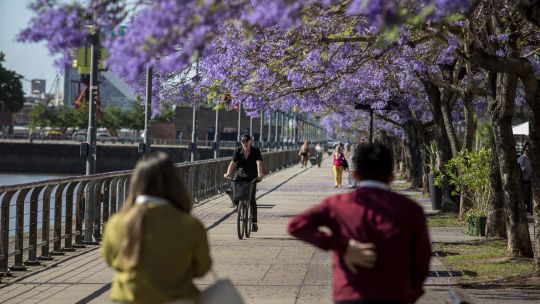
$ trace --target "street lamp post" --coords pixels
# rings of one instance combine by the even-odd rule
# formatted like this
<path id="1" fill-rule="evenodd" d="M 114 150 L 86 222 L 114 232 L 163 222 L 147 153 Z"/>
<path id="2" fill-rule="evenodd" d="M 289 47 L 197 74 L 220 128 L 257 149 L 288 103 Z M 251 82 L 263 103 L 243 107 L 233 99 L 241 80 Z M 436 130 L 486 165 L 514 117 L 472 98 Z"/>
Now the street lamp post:
<path id="1" fill-rule="evenodd" d="M 86 154 L 86 175 L 96 174 L 96 106 L 97 100 L 99 75 L 98 66 L 99 38 L 99 32 L 96 30 L 90 35 L 91 51 L 90 87 L 89 96 L 89 117 L 87 135 L 87 148 L 88 150 Z"/>
<path id="2" fill-rule="evenodd" d="M 190 145 L 191 156 L 191 160 L 192 162 L 196 160 L 197 160 L 197 140 L 198 142 L 197 133 L 198 122 L 197 119 L 197 109 L 199 105 L 198 101 L 194 99 L 192 107 L 192 137 Z"/>
<path id="3" fill-rule="evenodd" d="M 280 114 L 280 127 L 281 131 L 280 136 L 280 150 L 284 150 L 284 148 L 285 142 L 284 144 L 285 130 L 284 124 L 285 118 L 285 113 L 283 110 Z"/>
<path id="4" fill-rule="evenodd" d="M 284 137 L 283 139 L 285 148 L 288 150 L 289 148 L 288 142 L 289 140 L 289 114 L 288 112 L 284 112 Z"/>
<path id="5" fill-rule="evenodd" d="M 272 150 L 271 149 L 271 136 L 272 120 L 272 112 L 269 112 L 268 127 L 268 151 Z"/>
<path id="6" fill-rule="evenodd" d="M 355 106 L 355 109 L 360 110 L 364 110 L 369 112 L 370 119 L 369 130 L 369 143 L 373 143 L 373 127 L 374 113 L 374 109 L 372 109 L 370 105 L 357 103 Z M 385 107 L 381 109 L 377 109 L 377 110 L 382 111 L 387 111 L 392 110 L 392 106 L 391 101 L 390 103 L 385 106 Z"/>
<path id="7" fill-rule="evenodd" d="M 293 126 L 292 131 L 292 141 L 294 148 L 296 148 L 297 142 L 297 135 L 298 129 L 297 131 L 298 125 L 298 121 L 297 114 L 293 112 L 292 125 Z"/>
<path id="8" fill-rule="evenodd" d="M 146 76 L 146 95 L 145 112 L 144 135 L 144 154 L 147 154 L 151 152 L 151 144 L 150 133 L 149 126 L 150 128 L 151 110 L 152 87 L 152 68 L 148 66 Z"/>
<path id="9" fill-rule="evenodd" d="M 87 135 L 87 142 L 85 146 L 81 146 L 81 151 L 86 155 L 86 175 L 91 175 L 96 173 L 96 112 L 98 93 L 99 72 L 98 67 L 99 37 L 99 31 L 96 27 L 92 27 L 89 37 L 91 48 L 90 86 L 89 95 L 89 115 Z M 90 244 L 97 244 L 94 231 L 99 233 L 99 227 L 97 231 L 94 230 L 95 210 L 95 187 L 94 183 L 90 183 L 87 186 L 87 195 L 85 205 L 85 228 L 83 238 L 83 243 Z"/>
<path id="10" fill-rule="evenodd" d="M 279 148 L 279 117 L 280 113 L 278 110 L 275 115 L 275 150 L 278 150 Z"/>
<path id="11" fill-rule="evenodd" d="M 241 119 L 242 109 L 242 105 L 243 104 L 239 103 L 238 110 L 238 114 L 237 133 L 237 141 L 236 145 L 239 146 L 242 144 L 240 142 L 241 138 Z"/>
<path id="12" fill-rule="evenodd" d="M 250 138 L 253 138 L 253 118 L 254 117 L 250 116 L 250 123 L 249 132 Z"/>
<path id="13" fill-rule="evenodd" d="M 260 120 L 260 124 L 259 129 L 260 127 L 259 137 L 260 149 L 263 149 L 264 147 L 263 135 L 264 119 L 264 110 L 261 109 Z"/>
<path id="14" fill-rule="evenodd" d="M 215 159 L 219 158 L 220 150 L 220 140 L 219 121 L 219 109 L 216 109 L 215 118 L 215 127 L 214 144 L 213 142 L 214 148 L 213 146 L 214 154 L 214 159 Z"/>

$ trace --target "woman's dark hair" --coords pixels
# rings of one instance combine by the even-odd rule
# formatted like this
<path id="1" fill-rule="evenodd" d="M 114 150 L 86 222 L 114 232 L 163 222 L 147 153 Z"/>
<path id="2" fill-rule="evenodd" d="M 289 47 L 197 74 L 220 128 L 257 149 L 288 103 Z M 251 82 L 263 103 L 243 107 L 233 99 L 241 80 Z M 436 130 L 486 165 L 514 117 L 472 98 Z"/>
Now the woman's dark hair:
<path id="1" fill-rule="evenodd" d="M 391 176 L 393 169 L 392 153 L 386 146 L 379 144 L 359 144 L 354 151 L 353 162 L 355 166 L 355 170 L 360 180 L 375 180 L 383 182 L 387 182 Z"/>
<path id="2" fill-rule="evenodd" d="M 147 206 L 143 204 L 135 204 L 136 198 L 140 195 L 147 195 L 159 197 L 165 199 L 173 206 L 186 213 L 190 213 L 192 206 L 192 198 L 188 192 L 187 187 L 183 179 L 179 176 L 169 155 L 163 152 L 159 152 L 149 156 L 144 160 L 138 161 L 131 179 L 130 194 L 123 204 L 121 211 L 125 216 L 125 223 L 127 234 L 123 239 L 120 245 L 120 253 L 125 260 L 128 268 L 133 268 L 137 266 L 141 249 L 143 224 L 144 218 L 147 210 Z"/>

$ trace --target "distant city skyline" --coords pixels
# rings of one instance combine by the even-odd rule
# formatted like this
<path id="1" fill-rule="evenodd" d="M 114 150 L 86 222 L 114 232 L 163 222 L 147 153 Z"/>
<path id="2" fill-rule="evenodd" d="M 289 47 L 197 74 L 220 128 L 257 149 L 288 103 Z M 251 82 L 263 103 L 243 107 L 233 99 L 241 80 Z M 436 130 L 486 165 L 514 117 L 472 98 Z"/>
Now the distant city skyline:
<path id="1" fill-rule="evenodd" d="M 5 53 L 5 62 L 3 63 L 6 68 L 13 70 L 22 75 L 27 81 L 23 80 L 23 86 L 25 95 L 30 95 L 31 90 L 29 81 L 33 79 L 46 79 L 46 92 L 50 91 L 57 73 L 61 77 L 60 90 L 63 90 L 63 76 L 59 68 L 54 65 L 54 58 L 49 52 L 44 43 L 22 43 L 15 41 L 15 37 L 21 30 L 27 26 L 34 13 L 27 8 L 31 0 L 0 0 L 0 51 Z"/>

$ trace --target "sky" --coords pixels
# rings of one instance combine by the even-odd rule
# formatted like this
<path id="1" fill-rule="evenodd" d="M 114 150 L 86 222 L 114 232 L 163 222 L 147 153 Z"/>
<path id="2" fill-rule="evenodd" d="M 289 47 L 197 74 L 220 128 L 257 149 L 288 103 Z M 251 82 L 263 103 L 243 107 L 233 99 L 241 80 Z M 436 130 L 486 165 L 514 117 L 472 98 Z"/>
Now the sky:
<path id="1" fill-rule="evenodd" d="M 15 41 L 15 37 L 20 30 L 26 27 L 32 16 L 32 12 L 26 6 L 32 1 L 28 0 L 0 0 L 0 51 L 6 54 L 4 65 L 7 69 L 14 70 L 23 76 L 26 80 L 39 79 L 46 79 L 46 91 L 49 92 L 57 73 L 61 78 L 59 89 L 63 91 L 63 77 L 59 70 L 54 64 L 54 57 L 50 55 L 44 43 L 20 43 Z M 23 80 L 23 87 L 26 95 L 30 95 L 30 83 Z"/>

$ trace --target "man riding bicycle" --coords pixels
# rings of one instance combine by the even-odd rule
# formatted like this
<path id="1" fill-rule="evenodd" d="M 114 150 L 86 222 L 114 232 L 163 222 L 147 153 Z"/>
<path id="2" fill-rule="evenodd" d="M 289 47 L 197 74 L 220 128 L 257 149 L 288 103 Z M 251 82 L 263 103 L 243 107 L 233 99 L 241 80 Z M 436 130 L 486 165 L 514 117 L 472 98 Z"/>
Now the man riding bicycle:
<path id="1" fill-rule="evenodd" d="M 262 162 L 262 155 L 260 149 L 251 146 L 251 137 L 245 133 L 241 138 L 242 147 L 238 148 L 235 152 L 232 160 L 228 167 L 227 171 L 224 175 L 226 178 L 231 176 L 231 175 L 236 169 L 236 173 L 234 177 L 234 181 L 248 181 L 250 182 L 257 178 L 262 179 L 264 172 L 263 173 L 264 168 Z M 252 218 L 252 231 L 256 233 L 258 229 L 257 222 L 257 215 L 256 192 L 256 183 L 254 186 L 251 202 Z M 239 201 L 233 201 L 236 207 Z M 237 174 L 241 172 L 244 174 Z"/>

